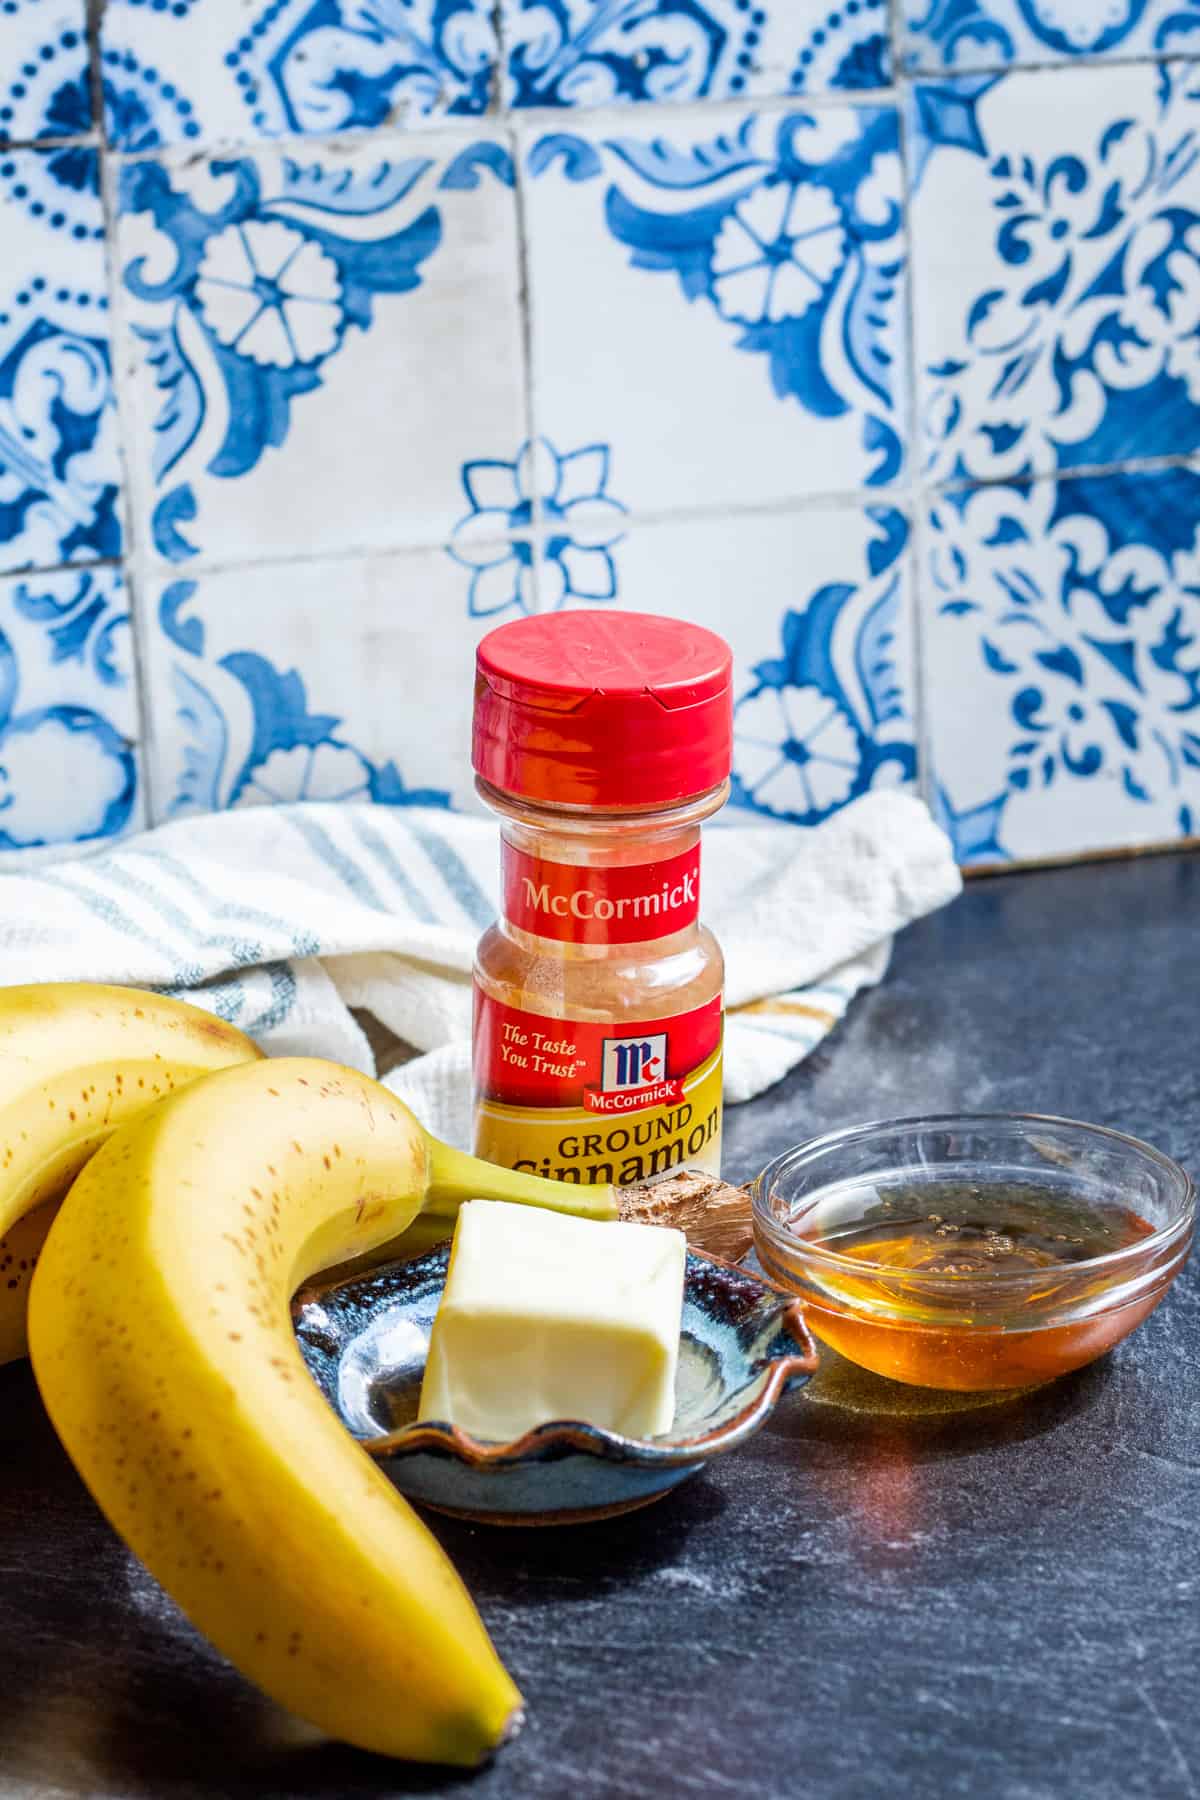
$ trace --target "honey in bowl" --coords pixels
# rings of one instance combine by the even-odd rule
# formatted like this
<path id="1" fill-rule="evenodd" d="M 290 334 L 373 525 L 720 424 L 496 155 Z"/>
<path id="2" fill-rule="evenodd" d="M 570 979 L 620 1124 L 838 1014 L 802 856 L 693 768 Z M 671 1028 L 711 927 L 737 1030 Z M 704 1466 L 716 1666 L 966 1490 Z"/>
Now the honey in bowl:
<path id="1" fill-rule="evenodd" d="M 1127 1208 L 1088 1206 L 1045 1187 L 937 1184 L 897 1189 L 878 1199 L 858 1221 L 824 1230 L 820 1218 L 807 1218 L 797 1235 L 817 1237 L 825 1249 L 859 1267 L 821 1275 L 822 1296 L 808 1296 L 808 1317 L 813 1332 L 850 1359 L 895 1379 L 921 1384 L 975 1389 L 1040 1383 L 1080 1365 L 1109 1349 L 1150 1311 L 1156 1300 L 1142 1298 L 1136 1318 L 1126 1317 L 1124 1308 L 1056 1327 L 1041 1325 L 1041 1317 L 1059 1293 L 1074 1304 L 1083 1297 L 1076 1266 L 1148 1238 L 1155 1228 Z M 1113 1281 L 1102 1273 L 1083 1277 L 1088 1296 L 1100 1302 Z M 884 1302 L 889 1316 L 885 1326 L 864 1315 L 863 1308 Z M 1004 1276 L 1034 1273 L 1042 1277 L 1034 1285 L 1005 1283 Z M 914 1272 L 941 1279 L 916 1285 L 908 1277 Z M 974 1316 L 966 1332 L 956 1323 L 965 1310 Z"/>
<path id="2" fill-rule="evenodd" d="M 978 1390 L 1034 1386 L 1082 1366 L 1115 1346 L 1154 1310 L 1186 1256 L 1192 1233 L 1195 1193 L 1185 1171 L 1149 1147 L 1104 1129 L 1026 1115 L 902 1121 L 854 1128 L 784 1155 L 758 1179 L 753 1194 L 756 1249 L 770 1276 L 802 1295 L 812 1332 L 853 1362 L 894 1380 L 941 1389 Z"/>

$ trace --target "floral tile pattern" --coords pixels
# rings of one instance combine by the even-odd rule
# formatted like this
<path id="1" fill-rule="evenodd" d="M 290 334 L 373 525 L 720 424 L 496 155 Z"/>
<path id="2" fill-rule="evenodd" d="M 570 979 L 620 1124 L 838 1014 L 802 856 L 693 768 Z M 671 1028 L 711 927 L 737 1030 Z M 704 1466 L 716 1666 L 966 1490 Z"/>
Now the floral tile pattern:
<path id="1" fill-rule="evenodd" d="M 929 72 L 1003 67 L 1023 63 L 1044 63 L 1075 57 L 1119 56 L 1124 58 L 1195 54 L 1200 46 L 1200 0 L 901 0 L 902 67 Z"/>
<path id="2" fill-rule="evenodd" d="M 948 491 L 930 509 L 923 590 L 927 698 L 937 792 L 961 860 L 969 863 L 1046 857 L 1173 840 L 1200 832 L 1200 471 L 1173 469 Z"/>
<path id="3" fill-rule="evenodd" d="M 613 552 L 625 534 L 626 508 L 608 492 L 610 453 L 608 445 L 592 444 L 561 454 L 545 437 L 524 443 L 511 463 L 490 457 L 465 464 L 461 479 L 470 508 L 455 526 L 448 552 L 471 572 L 467 610 L 475 617 L 556 610 L 571 600 L 591 604 L 616 598 L 617 576 Z M 510 535 L 532 530 L 532 536 Z"/>
<path id="4" fill-rule="evenodd" d="M 700 619 L 730 638 L 736 663 L 734 815 L 812 823 L 877 784 L 922 781 L 967 864 L 1040 859 L 1200 837 L 1200 0 L 0 0 L 0 861 L 204 808 L 336 797 L 474 807 L 467 755 L 472 651 L 495 622 L 569 607 L 628 607 Z M 132 626 L 121 558 L 137 571 Z"/>
<path id="5" fill-rule="evenodd" d="M 135 745 L 138 729 L 128 605 L 119 572 L 109 567 L 0 579 L 0 851 L 13 852 L 44 845 L 95 842 L 137 826 L 142 816 Z"/>
<path id="6" fill-rule="evenodd" d="M 733 808 L 767 819 L 813 824 L 873 786 L 906 784 L 916 776 L 907 518 L 891 506 L 818 508 L 788 513 L 728 516 L 631 527 L 614 557 L 620 606 L 689 618 L 725 635 L 735 654 L 735 684 Z"/>
<path id="7" fill-rule="evenodd" d="M 122 546 L 118 509 L 119 455 L 111 373 L 103 233 L 96 152 L 81 146 L 50 150 L 0 150 L 0 428 L 0 570 L 115 556 Z"/>
<path id="8" fill-rule="evenodd" d="M 390 804 L 469 804 L 473 792 L 469 767 L 471 668 L 475 643 L 491 623 L 470 618 L 462 570 L 441 550 L 373 557 L 307 562 L 163 579 L 150 587 L 139 623 L 148 676 L 152 733 L 150 780 L 156 818 L 231 806 L 308 799 L 369 799 Z M 329 631 L 331 601 L 354 628 L 342 634 Z"/>
<path id="9" fill-rule="evenodd" d="M 133 411 L 136 513 L 143 541 L 164 560 L 257 558 L 443 539 L 462 515 L 459 473 L 482 442 L 508 453 L 527 436 L 519 308 L 513 170 L 507 151 L 493 140 L 439 140 L 431 147 L 406 139 L 388 152 L 325 150 L 302 164 L 280 151 L 183 163 L 137 160 L 121 169 L 119 260 L 127 296 L 123 353 Z"/>
<path id="10" fill-rule="evenodd" d="M 301 134 L 330 134 L 435 122 L 440 118 L 483 113 L 488 104 L 497 57 L 489 0 L 245 0 L 107 0 L 102 23 L 101 72 L 108 138 L 116 147 L 133 152 L 192 140 L 245 142 Z"/>
<path id="11" fill-rule="evenodd" d="M 20 143 L 45 138 L 71 138 L 89 130 L 92 124 L 84 0 L 0 0 L 0 142 Z"/>
<path id="12" fill-rule="evenodd" d="M 607 443 L 621 472 L 622 498 L 632 509 L 691 508 L 886 485 L 902 472 L 904 269 L 897 118 L 891 108 L 849 106 L 727 120 L 717 136 L 702 113 L 672 116 L 669 138 L 659 125 L 617 136 L 597 128 L 529 135 L 526 158 L 535 394 L 539 423 L 555 444 Z"/>
<path id="13" fill-rule="evenodd" d="M 672 0 L 648 7 L 643 0 L 502 0 L 506 104 L 515 107 L 581 107 L 640 101 L 689 101 L 884 87 L 891 77 L 885 0 Z"/>
<path id="14" fill-rule="evenodd" d="M 916 337 L 926 473 L 934 480 L 1001 478 L 1187 452 L 1200 446 L 1200 170 L 1192 146 L 1200 120 L 1200 65 L 1123 66 L 1119 87 L 1102 67 L 972 78 L 914 88 L 913 105 L 920 180 L 913 207 Z"/>
<path id="15" fill-rule="evenodd" d="M 422 551 L 163 578 L 151 586 L 141 624 L 152 716 L 152 788 L 157 818 L 225 806 L 298 799 L 369 798 L 388 803 L 476 805 L 469 773 L 470 670 L 475 646 L 504 608 L 483 615 L 473 597 L 474 578 L 454 553 Z M 724 631 L 734 648 L 737 683 L 735 805 L 766 818 L 814 821 L 875 784 L 909 782 L 915 773 L 906 519 L 894 509 L 882 507 L 694 520 L 632 528 L 610 560 L 616 590 L 610 603 L 688 617 Z M 510 606 L 537 605 L 537 589 L 549 587 L 547 608 L 597 602 L 545 581 L 553 521 L 538 544 L 517 539 L 496 562 L 537 573 Z M 328 630 L 330 594 L 356 629 L 343 637 Z M 398 672 L 415 670 L 421 679 L 405 683 L 403 707 L 396 704 Z M 803 561 L 805 581 L 797 593 L 794 573 Z M 736 585 L 740 604 L 732 615 L 728 597 Z"/>

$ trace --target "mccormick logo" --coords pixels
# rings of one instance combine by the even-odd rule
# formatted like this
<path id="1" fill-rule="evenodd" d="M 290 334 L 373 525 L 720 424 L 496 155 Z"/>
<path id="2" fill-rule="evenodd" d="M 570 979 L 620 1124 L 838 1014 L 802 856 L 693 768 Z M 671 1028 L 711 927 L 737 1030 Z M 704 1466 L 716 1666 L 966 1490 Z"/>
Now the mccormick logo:
<path id="1" fill-rule="evenodd" d="M 613 1113 L 637 1110 L 647 1106 L 671 1104 L 682 1099 L 682 1081 L 666 1077 L 668 1036 L 665 1032 L 644 1037 L 604 1039 L 602 1046 L 601 1087 L 584 1090 L 585 1104 L 590 1111 Z"/>
<path id="2" fill-rule="evenodd" d="M 569 893 L 553 892 L 548 881 L 538 883 L 527 875 L 522 876 L 525 906 L 530 912 L 560 919 L 596 920 L 602 922 L 636 920 L 651 921 L 675 914 L 686 908 L 694 908 L 698 902 L 698 870 L 690 870 L 677 882 L 664 881 L 657 890 L 621 897 L 611 897 L 591 887 L 578 888 Z"/>
<path id="3" fill-rule="evenodd" d="M 503 851 L 503 900 L 506 917 L 516 926 L 542 939 L 580 943 L 634 943 L 660 938 L 684 929 L 697 919 L 699 908 L 699 844 L 673 857 L 633 864 L 567 864 L 530 855 L 505 841 Z"/>
<path id="4" fill-rule="evenodd" d="M 603 1045 L 602 1074 L 602 1089 L 607 1093 L 643 1087 L 662 1078 L 665 1072 L 667 1048 L 666 1032 L 642 1039 L 605 1039 Z"/>
<path id="5" fill-rule="evenodd" d="M 692 923 L 700 913 L 700 844 L 655 862 L 553 862 L 547 857 L 533 857 L 506 841 L 504 845 L 504 914 L 530 936 L 566 943 L 645 943 L 651 938 L 664 938 Z"/>

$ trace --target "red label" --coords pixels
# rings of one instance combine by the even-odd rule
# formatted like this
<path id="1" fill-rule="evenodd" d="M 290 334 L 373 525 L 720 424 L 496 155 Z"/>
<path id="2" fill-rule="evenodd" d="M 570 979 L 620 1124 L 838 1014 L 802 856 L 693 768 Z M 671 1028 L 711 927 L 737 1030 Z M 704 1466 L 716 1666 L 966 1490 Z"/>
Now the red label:
<path id="1" fill-rule="evenodd" d="M 502 885 L 505 916 L 518 928 L 542 938 L 575 943 L 635 943 L 668 936 L 695 922 L 699 911 L 699 845 L 663 861 L 607 866 L 566 864 L 530 856 L 504 840 L 502 848 Z"/>
<path id="2" fill-rule="evenodd" d="M 506 1105 L 539 1108 L 586 1107 L 589 1111 L 615 1117 L 682 1100 L 682 1081 L 708 1059 L 721 1043 L 722 1007 L 720 997 L 691 1011 L 660 1020 L 599 1023 L 557 1019 L 509 1007 L 476 990 L 474 1036 L 475 1090 L 480 1097 Z"/>

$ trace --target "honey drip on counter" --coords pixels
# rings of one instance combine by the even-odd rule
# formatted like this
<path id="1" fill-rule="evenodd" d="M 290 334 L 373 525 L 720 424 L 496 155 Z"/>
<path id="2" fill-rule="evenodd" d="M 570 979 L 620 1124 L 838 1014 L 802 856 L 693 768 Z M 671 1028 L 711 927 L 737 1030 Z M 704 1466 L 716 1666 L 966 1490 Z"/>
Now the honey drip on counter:
<path id="1" fill-rule="evenodd" d="M 863 1269 L 823 1268 L 804 1298 L 812 1331 L 844 1355 L 892 1379 L 945 1388 L 1013 1387 L 1044 1382 L 1101 1355 L 1131 1329 L 1130 1303 L 1144 1318 L 1159 1296 L 1103 1309 L 1104 1290 L 1130 1278 L 1127 1264 L 1121 1276 L 1080 1265 L 1135 1245 L 1155 1228 L 1130 1208 L 1089 1204 L 1042 1185 L 938 1183 L 931 1186 L 890 1189 L 853 1218 L 808 1217 L 793 1230 Z M 1055 1315 L 1066 1311 L 1087 1314 L 1055 1325 Z M 882 1315 L 877 1319 L 862 1316 L 870 1308 Z"/>

